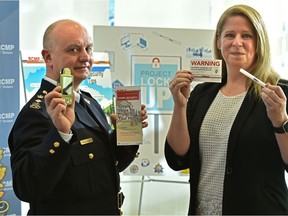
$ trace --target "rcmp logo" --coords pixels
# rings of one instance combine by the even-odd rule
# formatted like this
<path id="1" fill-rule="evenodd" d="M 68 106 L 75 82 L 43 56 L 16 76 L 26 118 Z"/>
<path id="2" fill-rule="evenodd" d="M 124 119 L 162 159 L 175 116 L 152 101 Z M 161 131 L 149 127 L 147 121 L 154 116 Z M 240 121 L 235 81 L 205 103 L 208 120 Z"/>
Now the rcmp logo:
<path id="1" fill-rule="evenodd" d="M 139 169 L 137 165 L 132 165 L 130 168 L 130 172 L 133 173 L 137 173 Z"/>
<path id="2" fill-rule="evenodd" d="M 147 159 L 143 158 L 141 162 L 141 166 L 144 167 L 146 167 L 150 165 L 150 163 L 149 159 Z"/>
<path id="3" fill-rule="evenodd" d="M 156 164 L 154 168 L 154 172 L 160 174 L 158 173 L 163 173 L 163 169 L 162 165 L 158 163 L 159 164 Z"/>

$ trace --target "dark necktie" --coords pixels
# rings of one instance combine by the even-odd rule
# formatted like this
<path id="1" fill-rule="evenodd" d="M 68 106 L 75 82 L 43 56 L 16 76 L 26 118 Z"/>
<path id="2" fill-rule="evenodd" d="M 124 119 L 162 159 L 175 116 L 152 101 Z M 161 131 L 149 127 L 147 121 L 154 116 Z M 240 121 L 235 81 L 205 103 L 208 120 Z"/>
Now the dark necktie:
<path id="1" fill-rule="evenodd" d="M 86 109 L 87 107 L 86 108 L 86 103 L 82 95 L 83 94 L 80 94 L 80 98 L 79 103 L 81 105 Z"/>
<path id="2" fill-rule="evenodd" d="M 86 103 L 82 94 L 80 94 L 80 97 L 79 104 L 86 110 L 90 117 L 91 117 L 95 120 L 93 121 L 96 121 L 97 125 L 99 125 L 98 122 L 97 118 L 96 118 L 90 109 L 88 108 Z"/>

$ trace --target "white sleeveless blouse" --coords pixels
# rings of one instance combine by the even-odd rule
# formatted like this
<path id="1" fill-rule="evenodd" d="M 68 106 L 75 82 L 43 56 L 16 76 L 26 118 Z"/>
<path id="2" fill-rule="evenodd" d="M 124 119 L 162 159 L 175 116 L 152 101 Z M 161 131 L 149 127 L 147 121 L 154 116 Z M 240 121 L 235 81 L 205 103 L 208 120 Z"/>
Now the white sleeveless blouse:
<path id="1" fill-rule="evenodd" d="M 234 121 L 239 110 L 246 95 L 246 92 L 240 94 L 235 96 L 224 96 L 221 91 L 219 91 L 207 112 L 200 129 L 199 140 L 201 167 L 197 198 L 197 215 L 222 215 L 222 204 L 223 188 L 225 169 L 228 140 L 231 128 Z"/>

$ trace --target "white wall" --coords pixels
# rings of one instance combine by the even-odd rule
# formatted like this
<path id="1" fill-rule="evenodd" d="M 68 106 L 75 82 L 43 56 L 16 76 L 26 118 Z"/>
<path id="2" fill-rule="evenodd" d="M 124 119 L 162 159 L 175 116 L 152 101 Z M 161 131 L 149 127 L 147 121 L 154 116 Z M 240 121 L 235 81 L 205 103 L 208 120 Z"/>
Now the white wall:
<path id="1" fill-rule="evenodd" d="M 284 0 L 265 1 L 259 0 L 115 0 L 115 25 L 120 26 L 153 27 L 182 28 L 207 29 L 214 29 L 218 19 L 222 12 L 229 6 L 236 4 L 247 4 L 258 10 L 262 15 L 267 27 L 271 43 L 273 65 L 284 78 L 288 78 L 287 69 L 288 46 L 286 42 L 288 38 L 288 14 L 286 9 L 288 8 L 288 1 Z M 78 20 L 86 26 L 91 34 L 93 33 L 93 25 L 109 25 L 109 0 L 20 0 L 20 49 L 42 49 L 42 38 L 45 28 L 54 21 L 61 18 L 70 18 Z M 282 30 L 284 25 L 286 25 L 286 32 L 284 35 Z"/>
<path id="2" fill-rule="evenodd" d="M 118 0 L 120 1 L 115 0 L 115 25 L 120 26 L 150 27 L 184 28 L 205 29 L 210 28 L 210 0 L 156 0 L 158 1 L 152 0 Z"/>
<path id="3" fill-rule="evenodd" d="M 20 0 L 20 50 L 42 49 L 42 38 L 45 30 L 48 25 L 55 21 L 59 19 L 63 19 L 68 18 L 74 19 L 80 22 L 87 27 L 88 31 L 92 36 L 93 30 L 93 25 L 109 25 L 109 0 Z"/>
<path id="4" fill-rule="evenodd" d="M 217 21 L 221 13 L 229 6 L 240 3 L 248 4 L 258 10 L 262 15 L 265 22 L 266 22 L 271 41 L 273 65 L 281 73 L 283 77 L 287 78 L 287 54 L 288 50 L 286 42 L 288 33 L 282 34 L 283 24 L 288 24 L 288 16 L 286 10 L 288 5 L 288 1 L 284 0 L 265 1 L 261 0 L 115 0 L 115 25 L 121 26 L 150 27 L 183 28 L 206 29 L 214 29 Z M 109 0 L 20 0 L 20 50 L 42 50 L 42 37 L 45 29 L 49 24 L 58 19 L 69 18 L 77 20 L 84 24 L 92 36 L 93 30 L 93 25 L 109 25 Z M 189 185 L 182 183 L 173 183 L 173 181 L 187 181 L 187 177 L 163 177 L 153 178 L 146 182 L 141 183 L 141 177 L 122 176 L 122 188 L 126 195 L 126 198 L 123 210 L 125 215 L 161 215 L 186 215 L 187 213 L 189 198 Z M 26 215 L 28 207 L 24 202 L 23 207 L 23 215 Z M 141 190 L 143 193 L 141 197 Z M 141 208 L 139 211 L 139 204 Z"/>

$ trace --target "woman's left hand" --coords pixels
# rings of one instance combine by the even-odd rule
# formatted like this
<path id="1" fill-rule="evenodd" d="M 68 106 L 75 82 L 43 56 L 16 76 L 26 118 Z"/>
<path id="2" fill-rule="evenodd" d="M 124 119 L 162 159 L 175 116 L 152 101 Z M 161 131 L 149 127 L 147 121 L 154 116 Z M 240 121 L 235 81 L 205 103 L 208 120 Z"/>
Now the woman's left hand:
<path id="1" fill-rule="evenodd" d="M 266 107 L 267 112 L 268 116 L 272 123 L 274 127 L 281 127 L 283 124 L 288 118 L 286 110 L 286 103 L 287 99 L 281 87 L 276 85 L 272 85 L 268 83 L 262 90 L 262 98 Z"/>

